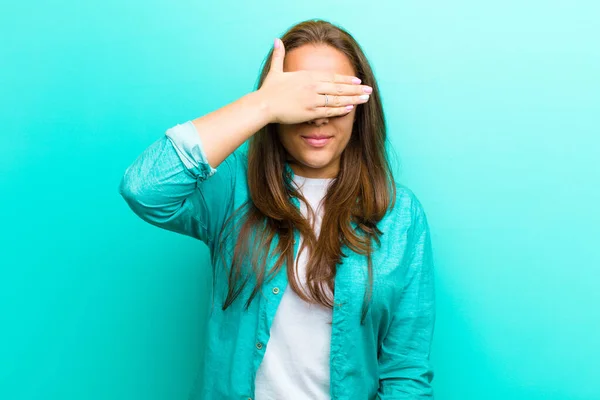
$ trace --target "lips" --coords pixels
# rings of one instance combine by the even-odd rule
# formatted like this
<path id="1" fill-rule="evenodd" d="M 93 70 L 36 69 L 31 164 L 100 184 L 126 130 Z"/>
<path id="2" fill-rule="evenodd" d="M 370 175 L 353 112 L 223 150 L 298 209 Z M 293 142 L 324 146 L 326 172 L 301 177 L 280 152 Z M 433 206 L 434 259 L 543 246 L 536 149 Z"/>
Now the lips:
<path id="1" fill-rule="evenodd" d="M 320 135 L 315 135 L 311 136 L 301 136 L 308 139 L 324 139 L 329 138 L 332 136 Z"/>
<path id="2" fill-rule="evenodd" d="M 302 139 L 309 145 L 316 148 L 325 146 L 325 145 L 331 141 L 332 137 L 330 136 L 302 136 Z"/>

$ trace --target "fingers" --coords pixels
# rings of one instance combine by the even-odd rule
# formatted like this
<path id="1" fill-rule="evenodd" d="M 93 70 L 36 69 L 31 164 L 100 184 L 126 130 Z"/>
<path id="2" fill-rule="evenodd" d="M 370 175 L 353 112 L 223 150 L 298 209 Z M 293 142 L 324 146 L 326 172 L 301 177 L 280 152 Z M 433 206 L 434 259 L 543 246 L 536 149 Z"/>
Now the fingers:
<path id="1" fill-rule="evenodd" d="M 351 96 L 342 96 L 327 94 L 327 102 L 325 99 L 325 95 L 320 94 L 316 96 L 315 103 L 315 108 L 324 107 L 340 107 L 365 103 L 370 99 L 370 95 L 366 94 Z"/>
<path id="2" fill-rule="evenodd" d="M 283 72 L 283 68 L 285 53 L 285 49 L 282 41 L 277 37 L 274 42 L 274 46 L 272 56 L 271 62 L 270 71 Z"/>
<path id="3" fill-rule="evenodd" d="M 339 107 L 318 107 L 315 109 L 316 115 L 314 118 L 330 118 L 334 117 L 341 116 L 348 114 L 354 107 L 352 104 L 347 106 Z"/>
<path id="4" fill-rule="evenodd" d="M 373 89 L 369 86 L 365 85 L 351 84 L 338 83 L 328 82 L 319 82 L 316 84 L 317 94 L 340 95 L 357 95 L 368 94 L 372 93 Z"/>
<path id="5" fill-rule="evenodd" d="M 361 83 L 360 79 L 354 76 L 338 74 L 330 72 L 320 71 L 311 71 L 314 78 L 318 81 L 324 82 L 335 83 L 347 84 L 356 85 Z"/>

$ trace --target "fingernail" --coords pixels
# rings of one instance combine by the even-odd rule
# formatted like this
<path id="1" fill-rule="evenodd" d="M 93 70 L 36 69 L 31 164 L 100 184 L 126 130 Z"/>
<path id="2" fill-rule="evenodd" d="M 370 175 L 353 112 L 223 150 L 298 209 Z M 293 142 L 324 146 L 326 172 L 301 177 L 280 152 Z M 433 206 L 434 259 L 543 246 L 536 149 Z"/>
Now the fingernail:
<path id="1" fill-rule="evenodd" d="M 368 100 L 370 96 L 367 94 L 363 95 L 361 95 L 358 97 L 362 100 Z"/>
<path id="2" fill-rule="evenodd" d="M 351 110 L 354 108 L 354 105 L 347 105 L 346 108 L 346 110 L 350 111 Z"/>
<path id="3" fill-rule="evenodd" d="M 277 49 L 279 48 L 279 42 L 278 38 L 275 38 L 274 44 L 274 48 Z"/>
<path id="4" fill-rule="evenodd" d="M 373 89 L 371 87 L 367 86 L 365 86 L 363 90 L 366 93 L 372 93 Z"/>
<path id="5" fill-rule="evenodd" d="M 358 78 L 354 77 L 352 80 L 353 83 L 356 84 L 360 84 L 361 82 L 362 81 Z"/>

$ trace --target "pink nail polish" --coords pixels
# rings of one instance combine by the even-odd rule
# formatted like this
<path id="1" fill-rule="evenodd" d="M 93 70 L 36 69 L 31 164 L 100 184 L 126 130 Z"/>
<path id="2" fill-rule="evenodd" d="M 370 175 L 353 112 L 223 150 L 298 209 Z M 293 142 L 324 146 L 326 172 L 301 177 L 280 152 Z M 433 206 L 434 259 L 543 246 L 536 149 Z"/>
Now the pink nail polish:
<path id="1" fill-rule="evenodd" d="M 352 79 L 352 82 L 355 84 L 360 84 L 361 82 L 361 80 L 360 79 L 355 77 L 355 78 Z"/>

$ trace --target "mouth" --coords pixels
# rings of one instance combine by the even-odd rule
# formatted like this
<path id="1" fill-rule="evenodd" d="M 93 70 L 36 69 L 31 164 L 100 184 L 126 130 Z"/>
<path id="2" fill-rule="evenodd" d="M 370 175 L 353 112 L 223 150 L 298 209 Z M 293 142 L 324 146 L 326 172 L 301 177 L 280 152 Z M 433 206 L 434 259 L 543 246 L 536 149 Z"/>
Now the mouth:
<path id="1" fill-rule="evenodd" d="M 312 137 L 305 136 L 301 136 L 304 141 L 308 144 L 313 147 L 322 147 L 324 146 L 331 141 L 332 137 L 333 136 L 310 136 Z"/>

